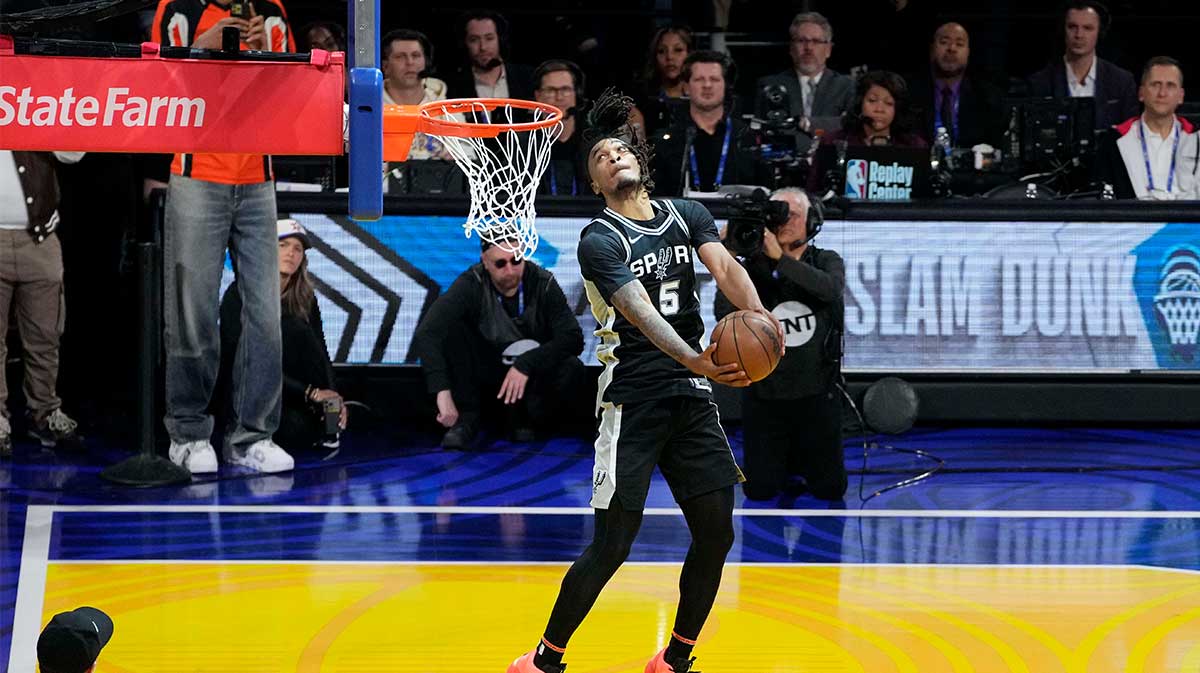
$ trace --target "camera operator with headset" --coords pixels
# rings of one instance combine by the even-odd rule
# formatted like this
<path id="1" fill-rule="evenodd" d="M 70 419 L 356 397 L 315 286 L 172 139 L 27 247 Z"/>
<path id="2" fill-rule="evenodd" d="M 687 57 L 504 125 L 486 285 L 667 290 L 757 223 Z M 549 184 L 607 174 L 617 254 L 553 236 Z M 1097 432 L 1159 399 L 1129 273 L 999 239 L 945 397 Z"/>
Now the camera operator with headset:
<path id="1" fill-rule="evenodd" d="M 825 500 L 841 500 L 847 487 L 841 429 L 842 399 L 835 383 L 839 380 L 844 316 L 845 267 L 842 258 L 833 251 L 820 249 L 810 243 L 824 225 L 821 205 L 799 188 L 788 187 L 773 191 L 770 202 L 744 201 L 740 216 L 731 218 L 726 243 L 746 268 L 763 302 L 784 325 L 787 350 L 774 374 L 746 388 L 743 398 L 745 496 L 753 500 L 772 499 L 787 489 L 789 476 L 801 476 L 812 496 Z M 718 319 L 736 309 L 720 292 L 713 306 Z M 785 210 L 775 202 L 786 204 Z"/>

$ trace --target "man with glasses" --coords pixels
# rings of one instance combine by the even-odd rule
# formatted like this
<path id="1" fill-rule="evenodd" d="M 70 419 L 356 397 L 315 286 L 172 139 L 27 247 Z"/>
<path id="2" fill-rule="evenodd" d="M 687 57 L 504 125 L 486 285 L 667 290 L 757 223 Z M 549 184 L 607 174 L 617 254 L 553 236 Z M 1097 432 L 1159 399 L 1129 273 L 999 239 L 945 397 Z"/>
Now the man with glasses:
<path id="1" fill-rule="evenodd" d="M 793 69 L 759 79 L 757 87 L 756 114 L 761 117 L 769 108 L 768 91 L 780 85 L 786 89 L 790 116 L 812 119 L 826 117 L 839 117 L 850 108 L 854 95 L 854 83 L 851 78 L 828 69 L 826 65 L 833 49 L 833 31 L 830 22 L 821 14 L 814 12 L 799 13 L 793 20 L 789 30 L 790 38 L 789 52 L 793 63 Z"/>
<path id="2" fill-rule="evenodd" d="M 502 245 L 483 243 L 480 262 L 465 270 L 429 308 L 414 336 L 413 349 L 419 358 L 429 391 L 436 396 L 437 420 L 446 430 L 441 446 L 451 449 L 474 448 L 484 412 L 498 406 L 509 440 L 527 442 L 535 439 L 533 428 L 546 426 L 551 419 L 560 419 L 583 386 L 584 367 L 578 357 L 583 349 L 583 335 L 579 324 L 553 274 L 527 259 L 517 258 Z"/>
<path id="3" fill-rule="evenodd" d="M 564 112 L 563 129 L 551 149 L 551 165 L 543 176 L 539 189 L 540 194 L 575 196 L 586 192 L 581 190 L 587 181 L 579 179 L 580 171 L 576 170 L 579 151 L 579 139 L 582 133 L 582 117 L 580 113 L 584 105 L 584 74 L 580 67 L 571 61 L 554 59 L 543 62 L 534 71 L 535 101 L 556 106 Z"/>

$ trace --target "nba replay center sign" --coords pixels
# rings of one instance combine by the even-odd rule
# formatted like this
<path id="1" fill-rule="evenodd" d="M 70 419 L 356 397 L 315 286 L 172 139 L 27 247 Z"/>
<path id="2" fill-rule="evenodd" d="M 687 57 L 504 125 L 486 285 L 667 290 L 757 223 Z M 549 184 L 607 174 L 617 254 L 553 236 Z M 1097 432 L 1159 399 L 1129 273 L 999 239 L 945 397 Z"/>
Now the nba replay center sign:
<path id="1" fill-rule="evenodd" d="M 855 159 L 847 162 L 847 168 L 845 186 L 845 197 L 853 199 L 888 200 L 908 200 L 912 197 L 913 181 L 915 168 L 911 166 L 904 166 L 896 162 L 888 164 L 869 160 Z"/>

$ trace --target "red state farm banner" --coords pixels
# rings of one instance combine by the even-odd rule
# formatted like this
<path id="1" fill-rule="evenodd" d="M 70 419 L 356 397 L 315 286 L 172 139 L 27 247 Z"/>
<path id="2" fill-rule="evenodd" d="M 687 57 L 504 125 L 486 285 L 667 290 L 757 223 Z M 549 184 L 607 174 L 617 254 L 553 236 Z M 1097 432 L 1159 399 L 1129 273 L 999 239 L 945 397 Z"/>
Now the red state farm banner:
<path id="1" fill-rule="evenodd" d="M 327 155 L 343 153 L 344 54 L 315 51 L 309 63 L 159 59 L 157 45 L 143 44 L 143 58 L 95 58 L 13 55 L 11 40 L 0 41 L 0 148 L 16 150 L 170 153 L 223 153 Z"/>

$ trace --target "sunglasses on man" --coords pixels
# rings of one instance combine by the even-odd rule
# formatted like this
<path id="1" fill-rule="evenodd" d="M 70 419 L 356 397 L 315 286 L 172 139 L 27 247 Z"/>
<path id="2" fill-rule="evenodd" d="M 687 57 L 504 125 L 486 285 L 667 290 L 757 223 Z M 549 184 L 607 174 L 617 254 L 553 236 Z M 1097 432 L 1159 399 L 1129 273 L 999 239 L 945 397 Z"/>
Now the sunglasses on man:
<path id="1" fill-rule="evenodd" d="M 515 267 L 522 265 L 524 260 L 522 259 L 518 259 L 514 258 L 503 258 L 495 260 L 493 264 L 496 269 L 503 269 L 510 264 Z"/>

